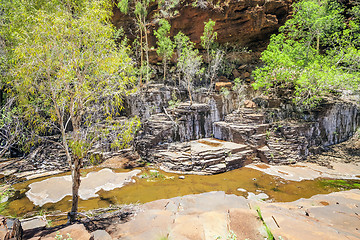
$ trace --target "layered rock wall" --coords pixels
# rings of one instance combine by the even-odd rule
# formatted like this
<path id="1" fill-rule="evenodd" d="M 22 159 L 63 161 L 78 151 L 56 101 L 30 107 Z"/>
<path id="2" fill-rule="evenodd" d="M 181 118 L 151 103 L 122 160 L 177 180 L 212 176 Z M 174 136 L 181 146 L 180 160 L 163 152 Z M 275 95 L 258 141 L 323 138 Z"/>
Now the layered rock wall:
<path id="1" fill-rule="evenodd" d="M 145 106 L 153 106 L 161 112 L 161 104 L 164 113 L 155 113 L 148 118 L 143 114 L 144 123 L 142 130 L 137 137 L 137 149 L 147 160 L 153 160 L 153 149 L 166 149 L 170 143 L 179 142 L 185 142 L 198 139 L 212 137 L 223 140 L 247 145 L 263 161 L 277 163 L 291 163 L 303 160 L 309 155 L 323 151 L 326 147 L 349 139 L 360 125 L 360 111 L 358 106 L 352 102 L 338 101 L 329 101 L 310 113 L 296 112 L 296 106 L 276 100 L 256 100 L 258 104 L 253 106 L 255 108 L 244 108 L 243 103 L 237 94 L 233 92 L 226 96 L 216 93 L 208 94 L 204 92 L 194 93 L 194 98 L 198 103 L 191 105 L 188 101 L 172 108 L 166 108 L 166 102 L 154 98 L 152 103 L 148 98 Z M 148 111 L 140 111 L 133 106 L 134 113 L 143 112 L 148 115 Z"/>

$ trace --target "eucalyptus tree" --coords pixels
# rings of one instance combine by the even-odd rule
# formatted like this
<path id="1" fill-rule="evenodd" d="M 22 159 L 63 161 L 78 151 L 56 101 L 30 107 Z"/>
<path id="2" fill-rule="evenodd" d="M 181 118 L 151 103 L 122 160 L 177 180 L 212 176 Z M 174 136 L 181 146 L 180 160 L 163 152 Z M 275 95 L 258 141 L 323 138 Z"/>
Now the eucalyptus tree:
<path id="1" fill-rule="evenodd" d="M 214 31 L 214 27 L 216 23 L 216 22 L 210 19 L 209 20 L 208 22 L 204 22 L 204 28 L 203 35 L 200 37 L 201 41 L 201 45 L 206 51 L 207 60 L 208 66 L 206 75 L 206 79 L 210 79 L 209 91 L 211 91 L 213 86 L 213 81 L 216 76 L 222 60 L 223 56 L 223 55 L 222 51 L 214 49 L 214 45 L 215 41 L 217 38 L 217 32 Z"/>
<path id="2" fill-rule="evenodd" d="M 129 14 L 129 10 L 133 5 L 133 12 L 136 18 L 136 22 L 138 26 L 139 30 L 140 38 L 140 86 L 142 83 L 142 76 L 144 69 L 144 50 L 145 52 L 146 61 L 145 70 L 146 82 L 148 82 L 150 73 L 149 72 L 150 67 L 149 58 L 149 50 L 148 33 L 147 20 L 148 12 L 148 8 L 150 3 L 156 0 L 134 0 L 129 2 L 129 0 L 119 0 L 118 6 L 121 12 L 125 14 Z"/>
<path id="3" fill-rule="evenodd" d="M 175 45 L 174 44 L 170 37 L 170 31 L 171 27 L 170 23 L 166 20 L 164 19 L 160 19 L 159 24 L 159 26 L 158 30 L 154 31 L 154 34 L 157 39 L 157 46 L 158 44 L 157 50 L 157 54 L 162 57 L 164 72 L 163 78 L 165 81 L 166 77 L 167 65 L 167 61 L 170 60 L 174 52 Z"/>
<path id="4" fill-rule="evenodd" d="M 294 8 L 295 13 L 292 18 L 288 20 L 282 28 L 281 31 L 286 31 L 288 35 L 295 39 L 302 39 L 308 46 L 315 45 L 315 49 L 319 52 L 320 48 L 320 42 L 326 43 L 332 33 L 340 30 L 344 25 L 344 19 L 341 14 L 344 8 L 335 0 L 303 0 L 295 3 Z"/>
<path id="5" fill-rule="evenodd" d="M 124 94 L 131 90 L 134 82 L 132 61 L 128 55 L 128 49 L 123 46 L 117 46 L 115 40 L 116 31 L 110 22 L 112 10 L 112 4 L 110 0 L 67 0 L 65 5 L 60 1 L 47 1 L 47 4 L 54 3 L 54 7 L 50 9 L 39 9 L 31 14 L 23 14 L 24 21 L 15 27 L 16 21 L 9 22 L 9 27 L 15 29 L 11 36 L 14 44 L 11 56 L 12 60 L 11 73 L 13 80 L 12 84 L 17 97 L 17 102 L 29 124 L 35 131 L 40 132 L 56 128 L 61 134 L 61 141 L 59 142 L 65 151 L 72 174 L 72 206 L 69 216 L 71 221 L 75 220 L 78 209 L 78 194 L 80 183 L 80 171 L 83 159 L 104 130 L 99 123 L 115 116 L 123 106 L 122 101 Z M 21 10 L 26 7 L 33 9 L 31 1 L 23 0 L 16 0 Z"/>
<path id="6" fill-rule="evenodd" d="M 177 63 L 177 67 L 180 73 L 179 75 L 179 81 L 185 85 L 188 91 L 189 97 L 191 104 L 193 103 L 192 95 L 193 85 L 193 81 L 194 77 L 199 76 L 204 71 L 201 68 L 202 58 L 199 54 L 199 50 L 195 49 L 195 44 L 190 41 L 189 37 L 185 35 L 180 31 L 174 38 L 177 49 L 178 54 Z"/>

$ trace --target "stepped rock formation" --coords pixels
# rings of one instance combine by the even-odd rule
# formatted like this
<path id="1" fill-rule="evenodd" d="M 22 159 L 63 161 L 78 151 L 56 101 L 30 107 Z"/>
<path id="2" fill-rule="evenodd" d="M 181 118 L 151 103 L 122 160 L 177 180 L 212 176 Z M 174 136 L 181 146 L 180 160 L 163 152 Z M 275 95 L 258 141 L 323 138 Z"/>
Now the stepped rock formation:
<path id="1" fill-rule="evenodd" d="M 197 102 L 191 106 L 188 101 L 172 107 L 164 100 L 160 101 L 153 95 L 146 94 L 142 104 L 138 102 L 132 102 L 136 106 L 151 106 L 155 110 L 148 118 L 149 111 L 140 111 L 133 107 L 136 114 L 143 112 L 147 114 L 141 116 L 144 123 L 135 141 L 136 149 L 144 159 L 157 163 L 165 170 L 180 172 L 202 174 L 214 174 L 240 167 L 254 160 L 260 160 L 264 162 L 286 164 L 302 161 L 309 155 L 319 153 L 331 145 L 337 144 L 349 139 L 360 125 L 360 109 L 355 103 L 336 100 L 329 100 L 316 110 L 309 112 L 298 112 L 294 104 L 275 99 L 259 98 L 248 101 L 241 101 L 237 93 L 232 91 L 226 96 L 216 93 L 210 94 L 200 91 L 193 95 Z M 213 149 L 208 143 L 206 152 L 198 149 L 203 141 L 223 145 L 218 149 Z M 148 91 L 158 94 L 160 92 L 155 90 L 159 85 L 150 85 Z M 237 144 L 238 151 L 228 150 L 226 145 Z M 213 139 L 204 139 L 212 137 L 227 142 L 217 142 Z M 157 105 L 162 105 L 163 113 L 160 109 Z"/>

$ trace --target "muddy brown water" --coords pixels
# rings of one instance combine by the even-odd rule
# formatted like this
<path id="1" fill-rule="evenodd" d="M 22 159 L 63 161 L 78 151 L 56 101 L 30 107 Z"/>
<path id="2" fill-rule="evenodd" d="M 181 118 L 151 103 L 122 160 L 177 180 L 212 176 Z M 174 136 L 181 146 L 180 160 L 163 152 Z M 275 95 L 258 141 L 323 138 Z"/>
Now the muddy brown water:
<path id="1" fill-rule="evenodd" d="M 93 198 L 86 200 L 80 200 L 79 205 L 79 211 L 85 211 L 94 209 L 107 207 L 111 205 L 137 203 L 144 203 L 160 199 L 164 199 L 191 194 L 195 194 L 213 191 L 223 191 L 228 194 L 233 194 L 246 197 L 249 194 L 236 190 L 239 188 L 245 189 L 249 192 L 257 193 L 264 192 L 270 197 L 270 200 L 278 202 L 287 202 L 296 200 L 302 198 L 308 198 L 317 194 L 325 194 L 345 189 L 333 186 L 324 186 L 322 179 L 308 180 L 298 182 L 292 181 L 287 181 L 281 178 L 269 175 L 257 170 L 246 168 L 247 167 L 220 174 L 207 176 L 191 175 L 185 175 L 185 179 L 179 179 L 180 175 L 159 171 L 161 178 L 148 179 L 136 177 L 136 183 L 130 183 L 121 188 L 108 191 L 99 190 L 99 197 Z M 56 211 L 67 212 L 71 207 L 71 197 L 67 196 L 57 203 L 48 203 L 41 207 L 35 205 L 26 197 L 25 192 L 29 190 L 28 185 L 34 182 L 43 180 L 47 178 L 41 178 L 17 184 L 13 186 L 17 191 L 14 197 L 9 200 L 8 204 L 1 214 L 20 217 L 30 212 L 35 212 L 44 211 L 49 212 Z M 101 170 L 99 168 L 81 170 L 83 175 L 91 171 Z M 145 174 L 150 175 L 149 171 L 143 169 L 142 173 L 137 176 Z M 113 170 L 117 172 L 123 172 L 128 170 Z M 62 174 L 57 176 L 66 175 Z"/>

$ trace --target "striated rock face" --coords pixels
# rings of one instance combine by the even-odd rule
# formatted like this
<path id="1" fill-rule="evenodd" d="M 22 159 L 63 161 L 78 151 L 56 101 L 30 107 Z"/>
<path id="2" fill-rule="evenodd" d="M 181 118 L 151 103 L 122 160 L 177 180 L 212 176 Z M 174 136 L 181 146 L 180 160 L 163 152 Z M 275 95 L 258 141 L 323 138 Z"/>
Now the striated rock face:
<path id="1" fill-rule="evenodd" d="M 311 154 L 316 154 L 322 152 L 326 147 L 343 142 L 351 137 L 360 125 L 360 110 L 358 106 L 352 103 L 342 102 L 329 102 L 321 106 L 320 110 L 304 114 L 301 118 L 308 121 L 277 121 L 272 123 L 268 132 L 267 146 L 259 150 L 261 160 L 277 163 L 292 163 L 304 159 Z M 282 109 L 267 109 L 267 121 L 274 121 L 271 113 Z"/>
<path id="2" fill-rule="evenodd" d="M 164 86 L 163 84 L 149 84 L 146 88 L 142 89 L 142 91 L 131 95 L 127 97 L 126 102 L 131 115 L 135 116 L 139 116 L 142 120 L 147 119 L 153 114 L 162 113 L 169 105 L 169 101 L 175 97 L 178 99 L 182 99 L 182 97 L 186 93 L 181 92 L 175 87 Z"/>
<path id="3" fill-rule="evenodd" d="M 209 95 L 205 93 L 201 93 L 194 94 L 194 99 L 197 103 L 190 106 L 189 102 L 180 104 L 172 109 L 168 109 L 170 98 L 159 100 L 161 96 L 160 90 L 151 89 L 151 94 L 145 92 L 145 96 L 153 96 L 142 100 L 128 100 L 131 105 L 130 107 L 132 115 L 139 115 L 143 122 L 141 131 L 137 135 L 135 143 L 136 149 L 141 155 L 149 160 L 152 158 L 150 153 L 155 146 L 163 146 L 169 143 L 189 141 L 213 136 L 214 130 L 213 123 L 224 119 L 226 115 L 238 108 L 239 104 L 239 100 L 236 94 L 232 93 L 227 97 L 222 96 L 214 93 Z M 150 106 L 153 111 L 152 114 L 148 109 Z M 167 109 L 165 114 L 163 109 Z"/>
<path id="4" fill-rule="evenodd" d="M 360 125 L 360 109 L 355 103 L 340 101 L 329 101 L 312 112 L 300 112 L 296 110 L 297 106 L 278 99 L 263 99 L 257 98 L 252 101 L 245 100 L 232 91 L 226 96 L 214 93 L 210 94 L 200 91 L 194 94 L 195 104 L 182 103 L 173 108 L 166 108 L 166 103 L 155 99 L 146 101 L 146 106 L 158 106 L 163 104 L 163 113 L 156 113 L 147 118 L 146 113 L 142 117 L 145 121 L 135 142 L 136 148 L 143 158 L 162 164 L 165 169 L 174 171 L 215 173 L 229 170 L 234 167 L 226 162 L 226 154 L 210 154 L 204 163 L 202 162 L 203 156 L 195 154 L 191 155 L 187 154 L 189 141 L 212 137 L 223 140 L 245 145 L 247 150 L 251 150 L 251 159 L 259 159 L 265 162 L 288 164 L 304 160 L 307 156 L 321 152 L 329 146 L 342 142 L 350 138 Z M 239 162 L 235 166 L 241 166 L 247 154 L 242 154 L 238 158 Z M 139 112 L 134 106 L 135 112 Z"/>
<path id="5" fill-rule="evenodd" d="M 176 109 L 173 110 L 173 115 L 176 120 L 177 124 L 177 133 L 175 137 L 175 140 L 183 142 L 201 138 L 210 137 L 212 133 L 212 126 L 210 106 L 209 104 L 195 104 L 191 105 L 187 103 L 179 105 Z"/>
<path id="6" fill-rule="evenodd" d="M 196 7 L 192 6 L 193 1 L 186 1 L 175 8 L 174 10 L 179 12 L 169 20 L 172 26 L 171 35 L 174 36 L 180 31 L 188 35 L 193 42 L 200 43 L 200 37 L 203 33 L 204 26 L 204 22 L 210 19 L 217 21 L 214 30 L 218 32 L 218 43 L 225 43 L 238 44 L 255 49 L 259 49 L 264 47 L 268 41 L 271 34 L 275 33 L 280 26 L 285 22 L 289 14 L 293 0 L 231 0 L 227 1 L 221 1 L 215 6 L 207 2 L 211 1 L 200 1 L 206 4 Z M 136 33 L 135 21 L 128 16 L 121 13 L 117 7 L 114 7 L 114 13 L 112 21 L 116 27 L 123 27 L 130 40 L 135 39 Z M 152 4 L 149 8 L 148 22 L 151 23 L 150 32 L 157 28 L 155 15 L 159 13 L 156 4 Z M 156 39 L 153 34 L 149 34 L 150 45 L 155 46 Z"/>
<path id="7" fill-rule="evenodd" d="M 203 138 L 203 139 L 177 144 L 171 144 L 167 150 L 160 150 L 155 155 L 156 162 L 158 162 L 161 168 L 167 171 L 180 172 L 191 174 L 214 174 L 227 171 L 241 167 L 251 162 L 253 151 L 246 145 L 229 142 L 224 141 L 212 138 Z"/>
<path id="8" fill-rule="evenodd" d="M 351 103 L 339 102 L 334 103 L 330 103 L 322 107 L 326 110 L 322 112 L 318 115 L 319 131 L 319 135 L 323 141 L 323 144 L 325 147 L 331 145 L 339 143 L 344 141 L 350 138 L 356 130 L 360 123 L 360 109 Z"/>

